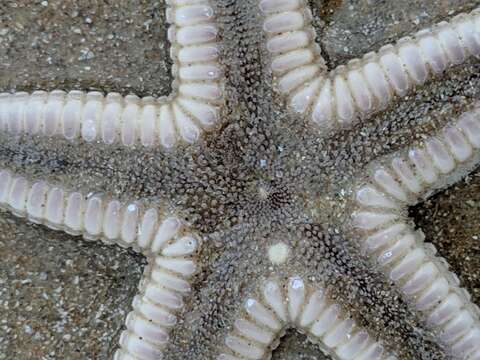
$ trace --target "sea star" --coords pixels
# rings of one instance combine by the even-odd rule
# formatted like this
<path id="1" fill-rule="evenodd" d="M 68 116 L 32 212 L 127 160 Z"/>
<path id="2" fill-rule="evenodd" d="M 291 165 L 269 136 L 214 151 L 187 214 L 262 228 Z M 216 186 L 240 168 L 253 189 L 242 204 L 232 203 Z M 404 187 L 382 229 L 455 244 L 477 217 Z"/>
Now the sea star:
<path id="1" fill-rule="evenodd" d="M 409 129 L 420 136 L 411 140 L 395 129 L 414 105 L 405 96 L 414 90 L 435 95 L 434 76 L 461 76 L 476 69 L 469 59 L 480 55 L 480 15 L 476 10 L 386 47 L 328 73 L 317 44 L 308 4 L 302 0 L 255 0 L 243 1 L 171 0 L 167 12 L 174 78 L 172 96 L 159 100 L 93 92 L 63 91 L 5 94 L 0 97 L 0 204 L 17 216 L 86 238 L 130 247 L 146 256 L 148 263 L 114 359 L 267 359 L 285 332 L 293 328 L 306 333 L 322 352 L 339 359 L 432 359 L 450 357 L 473 360 L 480 359 L 480 324 L 478 310 L 452 273 L 405 217 L 405 209 L 470 172 L 480 160 L 480 108 L 475 103 L 476 93 L 465 95 L 457 109 L 452 109 L 437 120 L 439 131 L 421 123 Z M 378 137 L 378 146 L 369 144 Z"/>

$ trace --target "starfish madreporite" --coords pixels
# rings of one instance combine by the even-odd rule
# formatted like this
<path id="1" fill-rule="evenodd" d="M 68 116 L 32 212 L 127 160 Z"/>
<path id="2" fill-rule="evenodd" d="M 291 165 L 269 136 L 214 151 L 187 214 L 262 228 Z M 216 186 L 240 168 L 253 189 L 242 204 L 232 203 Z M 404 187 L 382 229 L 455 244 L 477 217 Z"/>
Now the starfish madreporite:
<path id="1" fill-rule="evenodd" d="M 356 60 L 328 72 L 317 39 L 308 2 L 301 0 L 170 0 L 166 12 L 173 76 L 172 95 L 159 99 L 81 91 L 21 92 L 0 95 L 0 206 L 15 215 L 73 235 L 133 249 L 146 257 L 147 265 L 115 352 L 114 359 L 212 359 L 227 360 L 268 359 L 290 328 L 306 335 L 317 352 L 335 359 L 480 359 L 480 312 L 445 262 L 406 216 L 406 209 L 472 171 L 480 160 L 480 110 L 475 58 L 480 55 L 480 18 L 478 9 L 455 17 Z M 439 114 L 434 122 L 420 122 L 414 110 L 419 104 L 412 95 L 446 98 L 437 82 L 448 81 L 464 89 L 454 108 L 441 103 L 425 112 Z M 405 112 L 415 118 L 407 126 L 402 123 Z M 411 128 L 403 134 L 399 127 Z"/>

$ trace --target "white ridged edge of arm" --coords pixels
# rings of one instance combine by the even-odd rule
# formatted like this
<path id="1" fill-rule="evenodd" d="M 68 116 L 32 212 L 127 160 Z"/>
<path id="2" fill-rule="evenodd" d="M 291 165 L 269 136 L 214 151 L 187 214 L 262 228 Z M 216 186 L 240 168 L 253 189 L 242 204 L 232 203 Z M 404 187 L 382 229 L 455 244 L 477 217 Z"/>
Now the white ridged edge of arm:
<path id="1" fill-rule="evenodd" d="M 312 15 L 305 0 L 260 0 L 258 5 L 265 16 L 263 29 L 267 37 L 266 47 L 271 55 L 271 67 L 278 91 L 287 97 L 289 106 L 296 112 L 303 114 L 325 131 L 349 127 L 371 114 L 386 108 L 394 100 L 395 96 L 404 96 L 433 77 L 444 72 L 451 66 L 463 63 L 471 56 L 480 57 L 480 10 L 476 9 L 470 13 L 458 15 L 448 22 L 442 22 L 429 29 L 421 30 L 411 37 L 404 37 L 394 45 L 383 46 L 378 52 L 369 52 L 361 59 L 355 59 L 330 71 L 326 70 L 319 46 L 315 43 L 316 33 L 311 23 Z"/>
<path id="2" fill-rule="evenodd" d="M 245 300 L 242 313 L 234 322 L 233 328 L 226 337 L 225 343 L 217 360 L 265 359 L 278 344 L 279 339 L 287 327 L 292 327 L 305 332 L 326 351 L 340 360 L 369 360 L 373 359 L 384 360 L 397 360 L 396 356 L 388 352 L 383 345 L 379 342 L 360 326 L 337 304 L 329 299 L 324 289 L 310 285 L 299 276 L 293 276 L 287 280 L 285 284 L 274 279 L 267 280 L 260 290 L 259 296 L 249 298 Z"/>
<path id="3" fill-rule="evenodd" d="M 133 301 L 133 310 L 126 318 L 126 328 L 120 338 L 120 349 L 116 351 L 115 359 L 155 359 L 159 357 L 169 340 L 169 333 L 178 320 L 176 315 L 184 306 L 183 298 L 190 292 L 190 280 L 196 270 L 195 254 L 200 244 L 200 238 L 190 232 L 187 225 L 175 214 L 144 206 L 136 202 L 125 203 L 110 197 L 96 194 L 86 195 L 79 191 L 68 191 L 42 180 L 30 181 L 23 177 L 3 168 L 0 172 L 0 207 L 10 211 L 17 216 L 26 218 L 35 223 L 43 224 L 50 228 L 81 236 L 89 240 L 99 239 L 106 243 L 130 247 L 146 256 L 148 260 L 139 288 L 139 292 Z"/>
<path id="4" fill-rule="evenodd" d="M 464 289 L 459 287 L 459 281 L 455 274 L 449 271 L 445 259 L 437 257 L 434 245 L 423 243 L 423 234 L 412 227 L 411 222 L 406 215 L 408 206 L 413 205 L 432 192 L 457 180 L 480 161 L 480 104 L 476 104 L 474 109 L 463 114 L 456 120 L 448 124 L 435 135 L 408 149 L 388 158 L 383 164 L 374 167 L 367 178 L 355 189 L 354 210 L 352 217 L 352 235 L 371 259 L 400 290 L 426 320 L 428 326 L 433 330 L 439 343 L 456 358 L 468 360 L 480 360 L 480 312 L 478 306 L 471 302 L 469 293 Z"/>
<path id="5" fill-rule="evenodd" d="M 171 44 L 170 54 L 173 61 L 172 72 L 173 76 L 172 93 L 167 97 L 157 99 L 150 97 L 141 99 L 133 95 L 122 96 L 116 93 L 111 93 L 105 96 L 99 92 L 65 91 L 55 90 L 50 92 L 36 91 L 30 94 L 23 92 L 0 94 L 0 131 L 7 131 L 13 134 L 23 134 L 54 136 L 58 135 L 70 140 L 80 138 L 88 142 L 99 141 L 109 144 L 118 143 L 128 146 L 140 144 L 144 146 L 153 146 L 160 145 L 169 150 L 180 142 L 193 143 L 199 139 L 203 131 L 211 130 L 218 124 L 223 95 L 223 76 L 219 60 L 218 29 L 215 22 L 215 13 L 209 0 L 173 0 L 168 2 L 167 13 L 167 21 L 171 24 L 168 30 L 168 38 Z"/>

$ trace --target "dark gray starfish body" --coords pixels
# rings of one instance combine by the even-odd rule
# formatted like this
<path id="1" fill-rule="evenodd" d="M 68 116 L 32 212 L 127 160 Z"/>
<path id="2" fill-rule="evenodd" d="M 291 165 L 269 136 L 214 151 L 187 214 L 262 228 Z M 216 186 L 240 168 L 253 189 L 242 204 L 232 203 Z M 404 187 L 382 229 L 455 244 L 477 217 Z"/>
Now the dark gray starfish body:
<path id="1" fill-rule="evenodd" d="M 84 115 L 73 139 L 66 138 L 67 126 L 48 135 L 46 119 L 40 132 L 33 135 L 13 130 L 14 109 L 7 112 L 5 128 L 0 137 L 0 201 L 9 211 L 55 228 L 135 249 L 146 256 L 148 264 L 116 358 L 121 359 L 267 359 L 286 331 L 290 338 L 294 328 L 309 336 L 314 353 L 340 359 L 440 359 L 452 357 L 474 360 L 480 358 L 478 310 L 419 234 L 412 229 L 405 209 L 470 172 L 478 162 L 479 111 L 474 102 L 479 98 L 478 52 L 458 35 L 464 61 L 454 61 L 449 43 L 439 35 L 448 66 L 439 73 L 427 59 L 424 65 L 429 77 L 417 85 L 414 72 L 405 70 L 409 83 L 403 94 L 384 70 L 390 87 L 385 105 L 368 75 L 371 106 L 365 112 L 352 87 L 345 90 L 351 97 L 351 117 L 346 119 L 340 81 L 349 78 L 339 68 L 326 77 L 334 90 L 328 103 L 338 105 L 330 116 L 315 117 L 315 104 L 321 103 L 322 86 L 311 98 L 309 107 L 297 112 L 291 93 L 280 90 L 285 70 L 275 69 L 275 54 L 269 53 L 268 38 L 297 30 L 277 30 L 264 34 L 271 1 L 173 1 L 173 18 L 184 8 L 206 5 L 203 14 L 212 9 L 218 34 L 213 42 L 220 54 L 211 65 L 222 69 L 221 76 L 187 82 L 188 86 L 218 86 L 222 98 L 202 100 L 202 94 L 185 95 L 180 88 L 187 81 L 178 74 L 178 97 L 170 97 L 155 110 L 154 138 L 150 144 L 148 130 L 143 131 L 149 102 L 138 105 L 143 111 L 130 144 L 124 116 L 115 140 L 109 141 L 101 125 L 92 127 Z M 278 1 L 271 13 L 300 12 L 307 8 L 303 1 Z M 161 135 L 168 131 L 162 106 L 170 107 L 175 121 L 176 141 L 171 144 Z M 424 262 L 412 263 L 405 275 L 393 276 L 414 251 L 422 251 Z M 478 12 L 468 15 L 474 40 L 480 46 Z M 27 125 L 27 106 L 8 98 L 10 109 L 22 108 L 20 117 Z M 42 200 L 31 200 L 40 181 L 47 183 Z M 191 26 L 186 15 L 175 23 L 178 28 Z M 432 321 L 437 309 L 444 309 L 443 321 Z M 65 121 L 66 106 L 74 97 L 64 100 L 61 121 Z M 315 77 L 295 88 L 313 86 Z M 196 136 L 189 130 L 191 122 L 200 130 Z M 327 73 L 321 63 L 315 76 Z M 409 153 L 424 150 L 424 159 Z M 104 114 L 109 99 L 101 97 Z M 213 124 L 204 119 L 214 111 Z M 75 200 L 83 203 L 69 213 Z M 402 66 L 408 68 L 410 59 L 407 54 Z M 83 100 L 85 113 L 91 97 Z M 402 56 L 401 42 L 395 51 Z M 402 229 L 393 235 L 395 226 Z"/>

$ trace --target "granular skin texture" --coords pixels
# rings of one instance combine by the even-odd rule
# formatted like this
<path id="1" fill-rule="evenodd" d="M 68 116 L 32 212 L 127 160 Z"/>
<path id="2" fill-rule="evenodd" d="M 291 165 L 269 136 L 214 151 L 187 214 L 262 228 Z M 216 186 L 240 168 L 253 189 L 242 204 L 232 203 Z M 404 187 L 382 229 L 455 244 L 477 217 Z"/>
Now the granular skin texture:
<path id="1" fill-rule="evenodd" d="M 208 360 L 215 358 L 247 296 L 258 296 L 260 283 L 273 275 L 282 280 L 295 274 L 326 288 L 330 297 L 344 307 L 360 325 L 367 327 L 402 359 L 448 359 L 418 315 L 394 287 L 339 230 L 345 222 L 351 186 L 371 161 L 415 143 L 463 112 L 480 98 L 479 65 L 475 60 L 454 68 L 360 125 L 331 136 L 319 137 L 308 121 L 290 113 L 273 89 L 256 0 L 220 0 L 215 3 L 222 39 L 222 55 L 226 78 L 226 102 L 219 127 L 193 146 L 181 146 L 168 153 L 159 148 L 130 148 L 54 138 L 13 138 L 0 133 L 0 164 L 33 179 L 45 179 L 69 189 L 108 194 L 123 201 L 139 199 L 145 204 L 172 211 L 185 218 L 202 237 L 202 247 L 198 256 L 199 270 L 192 282 L 192 290 L 165 352 L 165 360 L 191 359 Z M 0 212 L 0 252 L 5 255 L 0 266 L 0 320 L 0 328 L 8 335 L 0 337 L 0 359 L 37 358 L 107 359 L 114 353 L 124 317 L 130 307 L 145 260 L 129 251 L 88 242 L 31 224 Z M 169 93 L 171 79 L 163 1 L 132 1 L 99 2 L 6 0 L 0 6 L 0 69 L 0 87 L 6 91 L 56 88 L 109 91 L 161 96 Z M 311 1 L 320 43 L 330 69 L 410 33 L 480 5 L 479 1 L 412 1 L 407 10 L 400 1 Z M 456 185 L 410 210 L 413 220 L 448 261 L 478 304 L 478 226 L 476 199 L 478 178 L 474 172 L 465 183 Z M 317 345 L 292 329 L 286 329 L 272 355 L 275 360 L 331 359 Z M 266 254 L 268 247 L 281 241 L 290 247 L 289 267 L 273 268 Z M 457 222 L 470 224 L 456 228 Z M 471 203 L 459 200 L 471 197 Z"/>

